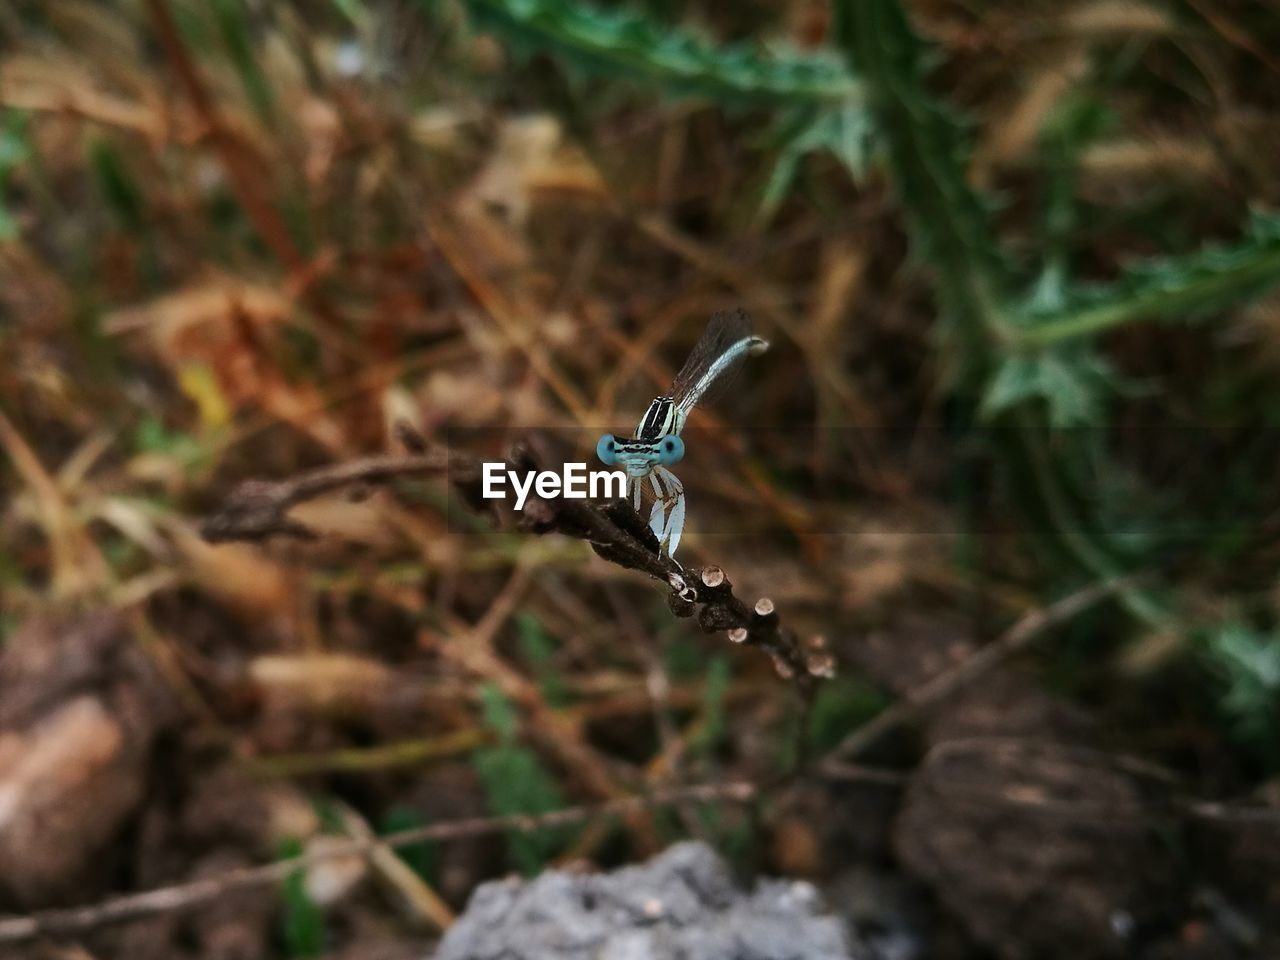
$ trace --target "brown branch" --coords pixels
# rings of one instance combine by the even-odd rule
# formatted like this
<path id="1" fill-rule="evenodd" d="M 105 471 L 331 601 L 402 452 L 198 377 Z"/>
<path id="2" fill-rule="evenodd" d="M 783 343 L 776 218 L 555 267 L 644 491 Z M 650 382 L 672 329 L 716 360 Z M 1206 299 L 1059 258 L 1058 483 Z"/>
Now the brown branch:
<path id="1" fill-rule="evenodd" d="M 1128 577 L 1090 586 L 1071 594 L 1046 607 L 1035 609 L 1023 616 L 999 637 L 951 668 L 938 674 L 908 691 L 904 697 L 846 736 L 828 755 L 823 768 L 834 774 L 845 768 L 841 762 L 853 757 L 891 730 L 911 720 L 922 710 L 938 702 L 964 685 L 973 681 L 1027 646 L 1046 631 L 1074 617 L 1131 584 L 1135 578 Z"/>
<path id="2" fill-rule="evenodd" d="M 447 455 L 422 453 L 371 457 L 306 472 L 282 481 L 248 480 L 236 488 L 220 509 L 202 525 L 201 534 L 208 542 L 245 541 L 260 541 L 279 536 L 313 539 L 318 535 L 309 528 L 289 518 L 287 513 L 292 507 L 340 489 L 356 486 L 384 484 L 400 478 L 437 476 L 450 471 L 452 461 Z M 472 473 L 470 463 L 458 463 L 456 479 L 475 480 L 479 472 Z"/>
<path id="3" fill-rule="evenodd" d="M 594 805 L 575 806 L 544 814 L 462 819 L 420 827 L 380 837 L 366 837 L 264 865 L 233 870 L 198 880 L 111 899 L 97 904 L 73 908 L 44 911 L 22 917 L 0 920 L 0 944 L 23 942 L 44 934 L 67 935 L 107 925 L 200 906 L 235 890 L 279 884 L 296 871 L 332 858 L 373 853 L 380 848 L 397 848 L 427 841 L 448 841 L 505 831 L 531 832 L 573 824 L 599 817 L 632 813 L 657 806 L 667 806 L 687 802 L 749 802 L 757 794 L 754 785 L 742 781 L 660 790 Z"/>
<path id="4" fill-rule="evenodd" d="M 726 631 L 731 641 L 759 647 L 770 655 L 779 674 L 793 682 L 807 701 L 819 681 L 833 673 L 833 659 L 817 644 L 806 650 L 794 635 L 783 627 L 772 600 L 761 597 L 750 607 L 734 594 L 730 581 L 717 565 L 689 571 L 661 550 L 657 537 L 626 500 L 615 500 L 602 505 L 575 499 L 542 499 L 531 494 L 517 520 L 520 527 L 538 534 L 555 532 L 589 543 L 598 556 L 625 568 L 639 571 L 670 586 L 669 607 L 677 617 L 694 617 L 705 632 Z M 210 541 L 260 541 L 276 536 L 315 538 L 315 531 L 288 516 L 289 510 L 300 503 L 345 487 L 382 484 L 406 477 L 445 476 L 473 508 L 492 511 L 499 502 L 480 498 L 481 461 L 466 454 L 426 450 L 423 440 L 401 426 L 399 435 L 410 453 L 371 457 L 303 473 L 282 481 L 248 481 L 236 489 L 220 509 L 203 524 L 202 535 Z M 517 444 L 504 468 L 522 472 L 538 470 L 538 464 L 527 445 Z"/>

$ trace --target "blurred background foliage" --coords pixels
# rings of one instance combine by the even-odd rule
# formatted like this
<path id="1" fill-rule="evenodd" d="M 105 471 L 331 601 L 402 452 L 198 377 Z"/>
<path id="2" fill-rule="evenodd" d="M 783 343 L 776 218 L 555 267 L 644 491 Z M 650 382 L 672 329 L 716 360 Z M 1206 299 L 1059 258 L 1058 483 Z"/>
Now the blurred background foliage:
<path id="1" fill-rule="evenodd" d="M 51 607 L 120 614 L 198 730 L 171 778 L 196 778 L 211 746 L 310 804 L 337 796 L 377 824 L 408 808 L 421 816 L 542 811 L 639 783 L 780 772 L 794 757 L 795 706 L 764 663 L 689 634 L 644 584 L 593 560 L 584 545 L 464 527 L 442 491 L 426 485 L 307 505 L 306 520 L 331 534 L 315 546 L 209 547 L 195 526 L 234 483 L 387 449 L 393 422 L 407 420 L 432 442 L 473 442 L 484 454 L 538 428 L 572 428 L 582 460 L 600 429 L 623 430 L 674 369 L 712 311 L 743 304 L 775 346 L 706 419 L 707 446 L 689 457 L 689 562 L 714 562 L 833 645 L 843 669 L 803 722 L 813 752 L 827 751 L 899 693 L 861 641 L 919 618 L 985 640 L 1019 614 L 1089 584 L 1118 583 L 1115 601 L 1080 616 L 1019 665 L 1042 689 L 1099 717 L 1106 746 L 1171 766 L 1203 795 L 1241 796 L 1280 772 L 1278 424 L 1280 420 L 1279 20 L 1252 3 L 991 3 L 960 0 L 758 3 L 552 0 L 15 2 L 0 8 L 0 531 L 0 639 Z M 798 872 L 796 835 L 737 811 L 688 809 L 649 821 L 507 838 L 504 849 L 418 850 L 419 874 L 453 901 L 503 865 L 533 874 L 557 857 L 629 859 L 687 832 L 711 837 L 746 861 Z M 296 877 L 284 891 L 286 952 L 309 956 L 334 937 Z"/>

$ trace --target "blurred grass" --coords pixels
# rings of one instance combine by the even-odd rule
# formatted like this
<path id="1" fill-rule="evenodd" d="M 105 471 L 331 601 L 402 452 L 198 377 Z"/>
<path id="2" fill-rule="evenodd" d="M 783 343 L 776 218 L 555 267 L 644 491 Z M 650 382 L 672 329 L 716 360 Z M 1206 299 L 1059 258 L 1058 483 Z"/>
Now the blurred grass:
<path id="1" fill-rule="evenodd" d="M 481 692 L 484 703 L 485 721 L 499 739 L 497 745 L 476 751 L 473 764 L 487 796 L 490 813 L 495 816 L 548 813 L 564 806 L 563 798 L 553 778 L 543 765 L 537 754 L 517 742 L 517 719 L 513 706 L 495 686 L 487 685 Z M 569 842 L 573 831 L 563 828 L 536 832 L 512 831 L 506 836 L 511 864 L 530 878 L 540 872 L 552 857 Z"/>
<path id="2" fill-rule="evenodd" d="M 6 442 L 0 544 L 0 626 L 45 608 L 57 583 L 72 603 L 123 605 L 159 622 L 214 705 L 227 702 L 266 652 L 293 655 L 315 694 L 315 652 L 348 652 L 369 668 L 347 693 L 296 703 L 259 681 L 254 696 L 310 732 L 267 736 L 227 709 L 242 738 L 273 753 L 360 750 L 431 735 L 471 745 L 469 769 L 491 813 L 542 812 L 587 789 L 565 756 L 636 785 L 696 768 L 751 768 L 752 737 L 781 727 L 786 691 L 734 693 L 769 673 L 748 656 L 690 639 L 641 585 L 589 561 L 585 549 L 463 528 L 439 490 L 320 505 L 330 540 L 307 551 L 207 548 L 189 529 L 234 484 L 388 447 L 390 422 L 405 417 L 434 442 L 471 435 L 495 446 L 535 427 L 622 428 L 670 375 L 711 310 L 743 303 L 776 344 L 731 402 L 702 421 L 730 427 L 690 463 L 690 558 L 715 561 L 850 655 L 863 631 L 915 612 L 974 615 L 975 631 L 1084 582 L 1138 570 L 1151 574 L 1120 614 L 1110 610 L 1037 663 L 1043 676 L 1117 716 L 1149 702 L 1150 717 L 1116 732 L 1117 747 L 1143 747 L 1165 720 L 1227 758 L 1212 777 L 1243 785 L 1276 773 L 1277 496 L 1273 460 L 1280 348 L 1280 240 L 1275 67 L 1188 9 L 1069 3 L 1024 18 L 1021 6 L 879 1 L 787 5 L 769 13 L 723 4 L 596 5 L 558 0 L 247 5 L 240 0 L 70 3 L 18 5 L 0 18 L 0 408 L 33 454 Z M 817 750 L 835 743 L 886 701 L 855 676 L 826 689 L 807 724 Z M 507 860 L 526 873 L 609 836 L 511 835 Z M 489 658 L 460 653 L 522 563 L 536 581 L 492 629 Z M 657 674 L 700 686 L 693 700 L 651 695 L 640 641 L 664 632 Z M 411 721 L 387 708 L 388 672 L 430 677 Z M 287 889 L 294 956 L 319 947 L 314 919 Z M 167 45 L 155 8 L 171 11 L 179 46 Z M 731 823 L 722 835 L 746 850 L 750 825 Z M 744 513 L 772 531 L 752 541 Z M 207 104 L 180 78 L 192 66 Z M 362 774 L 391 764 L 360 753 Z M 1275 29 L 1243 12 L 1259 38 Z"/>
<path id="3" fill-rule="evenodd" d="M 292 958 L 321 957 L 325 950 L 325 935 L 323 914 L 307 892 L 305 872 L 300 869 L 288 875 L 283 884 L 284 913 L 281 930 L 286 955 Z M 278 856 L 282 859 L 296 857 L 302 854 L 304 849 L 300 841 L 294 838 L 282 843 Z"/>

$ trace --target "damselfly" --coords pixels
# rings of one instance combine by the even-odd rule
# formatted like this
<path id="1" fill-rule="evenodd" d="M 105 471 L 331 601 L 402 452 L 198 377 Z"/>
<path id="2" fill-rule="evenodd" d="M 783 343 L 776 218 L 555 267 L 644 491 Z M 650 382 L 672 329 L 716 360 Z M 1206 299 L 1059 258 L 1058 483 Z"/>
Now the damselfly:
<path id="1" fill-rule="evenodd" d="M 640 513 L 644 486 L 647 479 L 655 496 L 648 523 L 667 554 L 673 557 L 682 536 L 685 513 L 683 485 L 668 468 L 684 457 L 684 444 L 680 434 L 691 411 L 714 387 L 726 384 L 731 373 L 748 357 L 768 350 L 768 342 L 751 334 L 750 316 L 743 310 L 716 313 L 665 395 L 654 398 L 631 438 L 605 434 L 598 441 L 596 452 L 603 464 L 623 466 L 627 474 L 629 490 L 635 510 Z"/>

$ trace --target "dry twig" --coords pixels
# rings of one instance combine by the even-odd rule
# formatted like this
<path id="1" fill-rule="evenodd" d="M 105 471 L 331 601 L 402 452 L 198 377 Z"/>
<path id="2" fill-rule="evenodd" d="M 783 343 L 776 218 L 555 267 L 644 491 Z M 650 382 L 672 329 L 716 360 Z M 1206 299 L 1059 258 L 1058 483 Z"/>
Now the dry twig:
<path id="1" fill-rule="evenodd" d="M 424 826 L 381 837 L 371 836 L 333 845 L 322 850 L 260 866 L 228 871 L 208 878 L 121 897 L 82 907 L 45 911 L 22 917 L 0 920 L 0 944 L 23 942 L 44 934 L 67 935 L 111 924 L 192 908 L 219 898 L 231 891 L 278 884 L 298 870 L 330 858 L 370 854 L 381 848 L 397 848 L 427 841 L 447 841 L 506 831 L 530 832 L 573 824 L 597 817 L 633 813 L 652 807 L 687 802 L 749 802 L 755 795 L 755 787 L 749 783 L 733 782 L 721 784 L 704 784 L 627 797 L 601 804 L 569 807 L 546 814 L 466 819 Z"/>
<path id="2" fill-rule="evenodd" d="M 669 607 L 677 617 L 695 617 L 704 632 L 726 631 L 731 641 L 760 647 L 770 655 L 780 676 L 790 679 L 807 701 L 819 680 L 832 674 L 833 659 L 821 649 L 805 650 L 794 635 L 784 628 L 772 601 L 763 597 L 750 607 L 735 595 L 725 572 L 716 565 L 689 571 L 663 552 L 651 529 L 624 499 L 600 505 L 576 499 L 541 499 L 531 494 L 518 521 L 521 527 L 539 534 L 554 532 L 587 542 L 600 557 L 625 568 L 640 571 L 670 586 Z M 242 484 L 201 529 L 209 541 L 261 541 L 276 536 L 315 538 L 316 533 L 287 514 L 295 505 L 344 487 L 380 484 L 407 477 L 445 476 L 466 501 L 477 509 L 492 509 L 497 502 L 480 499 L 481 461 L 465 454 L 426 450 L 422 440 L 402 426 L 400 436 L 410 453 L 372 457 L 311 471 L 280 481 L 252 481 Z M 527 445 L 517 443 L 505 468 L 524 472 L 539 467 Z"/>
<path id="3" fill-rule="evenodd" d="M 853 757 L 891 730 L 915 717 L 919 711 L 936 703 L 962 686 L 973 681 L 1027 646 L 1047 630 L 1071 619 L 1132 583 L 1133 578 L 1123 578 L 1090 586 L 1069 595 L 1046 607 L 1036 609 L 1026 614 L 994 641 L 982 647 L 961 662 L 912 689 L 901 699 L 849 734 L 830 753 L 823 766 L 826 772 L 838 776 L 845 767 L 842 761 Z"/>

